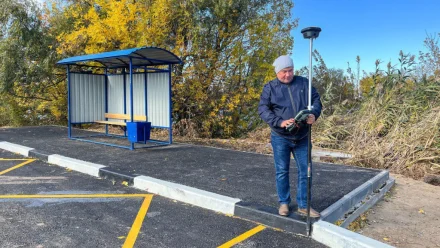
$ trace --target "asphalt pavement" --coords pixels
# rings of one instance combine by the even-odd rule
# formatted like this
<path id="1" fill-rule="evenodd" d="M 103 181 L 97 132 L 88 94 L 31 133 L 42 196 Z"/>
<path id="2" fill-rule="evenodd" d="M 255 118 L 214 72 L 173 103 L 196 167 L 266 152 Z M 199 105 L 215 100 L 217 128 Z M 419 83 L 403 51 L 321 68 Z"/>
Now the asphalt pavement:
<path id="1" fill-rule="evenodd" d="M 171 145 L 136 149 L 132 151 L 115 147 L 69 139 L 67 135 L 67 128 L 59 126 L 42 126 L 38 127 L 0 128 L 0 149 L 4 149 L 94 176 L 90 181 L 102 181 L 116 185 L 122 184 L 142 190 L 143 194 L 156 194 L 153 199 L 163 196 L 173 200 L 162 199 L 157 201 L 179 202 L 190 209 L 198 209 L 202 212 L 212 210 L 245 222 L 258 224 L 242 235 L 250 235 L 244 243 L 257 238 L 256 233 L 260 234 L 280 230 L 294 234 L 307 235 L 307 227 L 306 218 L 295 213 L 297 207 L 295 201 L 297 178 L 295 162 L 291 160 L 290 178 L 292 199 L 290 216 L 282 217 L 277 214 L 278 203 L 275 185 L 275 173 L 272 156 L 189 144 L 175 143 Z M 331 247 L 358 247 L 387 247 L 382 243 L 364 237 L 332 224 L 340 219 L 344 227 L 381 199 L 394 183 L 388 172 L 384 171 L 336 164 L 313 162 L 312 207 L 321 212 L 321 219 L 312 219 L 312 238 Z M 191 240 L 189 247 L 198 247 L 198 243 L 188 237 L 200 236 L 204 239 L 211 239 L 211 235 L 205 235 L 203 231 L 210 231 L 209 224 L 221 231 L 222 224 L 218 225 L 200 217 L 202 231 L 197 231 L 192 235 L 188 228 L 182 227 L 183 236 L 181 240 Z M 75 135 L 88 136 L 93 140 L 111 142 L 121 145 L 127 143 L 127 139 L 97 136 L 98 133 L 82 129 L 73 129 Z M 251 243 L 249 247 L 263 245 L 263 247 L 285 247 L 286 244 L 281 237 L 281 243 L 264 245 L 272 239 L 266 238 L 259 242 Z M 154 247 L 174 247 L 168 244 L 154 243 Z M 169 223 L 181 222 L 180 216 L 175 216 L 175 220 L 169 220 Z M 75 179 L 75 184 L 88 185 Z M 218 246 L 217 241 L 206 246 Z M 154 199 L 151 203 L 153 209 L 156 203 Z M 189 222 L 192 228 L 197 222 Z M 134 196 L 130 198 L 125 200 L 135 201 Z M 235 228 L 225 227 L 229 232 Z M 100 201 L 109 200 L 101 196 Z M 175 239 L 173 232 L 169 239 Z M 287 247 L 296 247 L 296 243 Z M 169 213 L 174 212 L 173 206 Z"/>
<path id="2" fill-rule="evenodd" d="M 0 247 L 201 247 L 241 247 L 326 247 L 321 244 L 308 238 L 266 227 L 261 224 L 222 214 L 179 202 L 129 187 L 123 182 L 96 178 L 38 160 L 26 158 L 0 149 Z"/>
<path id="3" fill-rule="evenodd" d="M 42 126 L 40 127 L 27 127 L 0 129 L 0 140 L 34 148 L 52 154 L 57 154 L 107 166 L 118 172 L 133 175 L 143 175 L 204 190 L 215 193 L 241 199 L 243 201 L 277 208 L 278 202 L 275 185 L 275 174 L 273 156 L 186 144 L 175 144 L 153 148 L 130 150 L 73 140 L 67 138 L 67 128 L 56 126 Z M 320 212 L 327 208 L 347 194 L 378 174 L 379 170 L 333 164 L 319 163 L 314 162 L 313 171 L 312 206 Z M 297 175 L 295 163 L 293 159 L 290 172 L 291 192 L 293 199 L 296 194 Z M 75 130 L 80 135 L 90 135 L 94 133 L 81 130 Z M 296 207 L 295 202 L 292 202 L 292 208 Z"/>

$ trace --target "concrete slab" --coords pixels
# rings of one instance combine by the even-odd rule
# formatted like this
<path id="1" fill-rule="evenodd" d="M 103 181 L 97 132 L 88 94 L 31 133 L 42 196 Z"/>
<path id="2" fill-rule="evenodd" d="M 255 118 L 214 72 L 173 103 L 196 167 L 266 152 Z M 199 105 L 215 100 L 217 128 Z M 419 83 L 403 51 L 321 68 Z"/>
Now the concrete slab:
<path id="1" fill-rule="evenodd" d="M 333 151 L 320 149 L 315 149 L 314 153 L 316 157 L 330 157 L 347 158 L 351 158 L 352 156 L 353 155 L 345 153 Z"/>

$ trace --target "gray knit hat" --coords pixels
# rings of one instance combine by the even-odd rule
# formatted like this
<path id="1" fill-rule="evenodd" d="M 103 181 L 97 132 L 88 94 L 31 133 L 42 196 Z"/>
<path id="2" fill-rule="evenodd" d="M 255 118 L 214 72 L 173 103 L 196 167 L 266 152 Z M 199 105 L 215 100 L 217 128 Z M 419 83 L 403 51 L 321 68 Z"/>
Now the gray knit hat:
<path id="1" fill-rule="evenodd" d="M 293 67 L 293 60 L 289 57 L 291 56 L 285 55 L 283 55 L 279 57 L 274 61 L 273 65 L 275 68 L 275 72 L 277 73 L 285 68 L 289 67 Z"/>

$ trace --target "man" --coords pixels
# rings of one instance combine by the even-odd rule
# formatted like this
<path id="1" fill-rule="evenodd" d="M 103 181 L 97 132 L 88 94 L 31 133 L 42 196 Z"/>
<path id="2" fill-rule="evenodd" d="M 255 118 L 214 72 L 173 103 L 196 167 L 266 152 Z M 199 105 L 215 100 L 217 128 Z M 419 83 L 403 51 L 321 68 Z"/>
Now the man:
<path id="1" fill-rule="evenodd" d="M 307 108 L 308 104 L 308 80 L 303 77 L 293 75 L 294 66 L 292 60 L 288 55 L 284 55 L 277 58 L 273 64 L 277 78 L 269 82 L 264 87 L 260 99 L 258 110 L 260 117 L 271 127 L 271 143 L 273 148 L 276 176 L 276 186 L 280 205 L 279 210 L 279 214 L 283 216 L 289 216 L 289 203 L 291 202 L 289 177 L 290 157 L 292 153 L 296 162 L 298 173 L 297 193 L 296 198 L 298 206 L 298 213 L 302 215 L 307 215 L 307 182 L 308 130 L 307 125 L 295 130 L 295 132 L 289 132 L 286 127 L 297 124 L 294 119 L 298 112 Z M 322 107 L 319 94 L 313 86 L 312 89 L 312 109 L 307 118 L 307 124 L 313 124 L 320 115 Z M 311 208 L 310 211 L 310 216 L 315 218 L 320 217 L 319 213 Z"/>

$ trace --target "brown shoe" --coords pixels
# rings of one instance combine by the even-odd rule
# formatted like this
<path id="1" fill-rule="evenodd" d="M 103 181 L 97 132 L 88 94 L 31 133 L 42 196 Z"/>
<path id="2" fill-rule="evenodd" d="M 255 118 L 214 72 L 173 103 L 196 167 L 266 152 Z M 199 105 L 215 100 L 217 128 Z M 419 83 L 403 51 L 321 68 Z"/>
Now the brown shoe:
<path id="1" fill-rule="evenodd" d="M 315 218 L 316 218 L 320 217 L 320 213 L 315 210 L 312 208 L 310 208 L 310 217 Z M 305 216 L 307 216 L 307 208 L 301 209 L 303 208 L 299 208 L 297 212 L 298 212 L 298 214 Z"/>
<path id="2" fill-rule="evenodd" d="M 279 208 L 279 215 L 284 216 L 288 216 L 289 214 L 289 208 L 288 204 L 281 204 Z"/>

